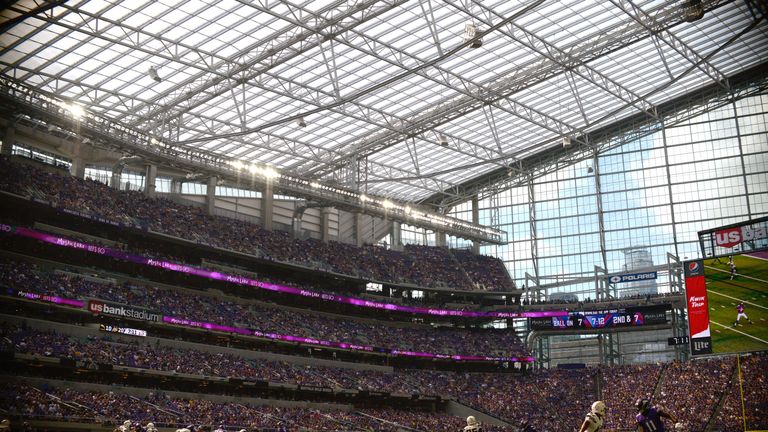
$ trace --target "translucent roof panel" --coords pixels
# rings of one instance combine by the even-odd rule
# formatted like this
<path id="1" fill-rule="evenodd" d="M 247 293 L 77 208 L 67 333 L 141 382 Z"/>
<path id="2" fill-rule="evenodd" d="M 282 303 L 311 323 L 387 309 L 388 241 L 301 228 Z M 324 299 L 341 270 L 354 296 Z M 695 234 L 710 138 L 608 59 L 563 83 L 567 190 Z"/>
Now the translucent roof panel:
<path id="1" fill-rule="evenodd" d="M 17 2 L 0 12 L 4 27 L 0 37 L 0 74 L 77 102 L 86 108 L 179 145 L 197 147 L 237 160 L 270 164 L 289 173 L 312 179 L 343 181 L 351 167 L 366 169 L 360 189 L 406 201 L 420 201 L 552 147 L 564 136 L 589 133 L 768 61 L 768 26 L 742 1 L 704 0 L 705 16 L 692 22 L 685 21 L 687 2 L 652 0 L 559 1 L 523 0 L 470 0 L 254 1 L 172 0 L 119 2 L 75 0 L 51 7 L 39 2 Z"/>

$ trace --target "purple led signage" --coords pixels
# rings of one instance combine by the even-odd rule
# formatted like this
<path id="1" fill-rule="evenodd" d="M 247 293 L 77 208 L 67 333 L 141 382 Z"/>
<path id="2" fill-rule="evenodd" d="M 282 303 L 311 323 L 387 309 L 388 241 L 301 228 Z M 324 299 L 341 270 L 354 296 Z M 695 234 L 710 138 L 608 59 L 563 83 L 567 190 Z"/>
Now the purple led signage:
<path id="1" fill-rule="evenodd" d="M 408 307 L 370 301 L 261 282 L 243 277 L 223 274 L 180 264 L 150 259 L 104 247 L 55 236 L 22 227 L 15 228 L 9 225 L 0 224 L 0 232 L 11 233 L 56 245 L 90 252 L 174 271 L 196 275 L 269 290 L 346 303 L 359 306 L 437 315 L 466 316 L 499 316 L 490 314 L 504 314 L 508 317 L 533 316 L 542 317 L 567 315 L 567 312 L 531 312 L 527 313 L 497 312 L 476 312 Z M 438 354 L 434 353 L 395 350 L 341 342 L 326 341 L 317 339 L 263 332 L 244 328 L 227 326 L 175 317 L 163 316 L 162 321 L 167 324 L 240 334 L 290 342 L 370 352 L 378 352 L 400 356 L 447 359 L 470 361 L 495 361 L 534 362 L 534 357 L 500 357 Z M 18 291 L 17 295 L 24 298 L 81 308 L 85 308 L 85 302 L 78 300 L 61 298 L 22 291 Z"/>
<path id="2" fill-rule="evenodd" d="M 28 299 L 40 301 L 47 302 L 79 308 L 83 308 L 85 304 L 83 301 L 52 296 L 22 291 L 18 291 L 17 296 Z"/>
<path id="3" fill-rule="evenodd" d="M 439 354 L 422 352 L 403 351 L 388 349 L 377 349 L 371 346 L 353 344 L 338 342 L 326 341 L 317 339 L 271 333 L 266 333 L 255 330 L 219 325 L 210 323 L 193 321 L 181 318 L 165 316 L 163 322 L 174 325 L 185 326 L 240 334 L 289 342 L 293 342 L 314 345 L 370 352 L 380 352 L 394 355 L 416 357 L 448 359 L 470 361 L 501 361 L 524 362 L 534 362 L 534 357 L 499 357 Z"/>
<path id="4" fill-rule="evenodd" d="M 35 239 L 59 246 L 76 249 L 164 269 L 169 271 L 185 273 L 217 280 L 253 287 L 270 291 L 290 294 L 364 307 L 400 312 L 438 316 L 472 317 L 479 318 L 536 318 L 569 316 L 567 311 L 496 312 L 470 311 L 416 307 L 385 303 L 321 292 L 263 282 L 236 275 L 231 275 L 176 263 L 147 258 L 100 246 L 47 234 L 26 228 L 0 224 L 0 231 Z"/>

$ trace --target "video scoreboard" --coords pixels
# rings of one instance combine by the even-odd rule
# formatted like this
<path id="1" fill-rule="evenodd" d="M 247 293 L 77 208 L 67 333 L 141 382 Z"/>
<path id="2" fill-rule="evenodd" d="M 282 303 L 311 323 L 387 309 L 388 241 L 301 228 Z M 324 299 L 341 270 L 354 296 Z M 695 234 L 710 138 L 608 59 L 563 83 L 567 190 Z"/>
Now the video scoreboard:
<path id="1" fill-rule="evenodd" d="M 667 311 L 671 310 L 670 305 L 661 305 L 657 306 L 648 306 L 621 308 L 607 310 L 585 311 L 573 311 L 567 316 L 544 318 L 530 318 L 531 329 L 538 330 L 594 329 L 622 327 L 638 327 L 648 325 L 663 324 L 667 323 Z"/>

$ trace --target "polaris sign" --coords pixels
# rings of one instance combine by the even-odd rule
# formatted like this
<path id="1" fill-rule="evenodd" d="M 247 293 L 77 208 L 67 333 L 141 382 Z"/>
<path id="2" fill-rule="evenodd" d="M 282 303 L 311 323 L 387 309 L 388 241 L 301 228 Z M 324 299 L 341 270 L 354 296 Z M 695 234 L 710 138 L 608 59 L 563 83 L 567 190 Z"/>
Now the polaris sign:
<path id="1" fill-rule="evenodd" d="M 657 271 L 647 272 L 630 274 L 614 275 L 609 277 L 609 282 L 614 283 L 635 282 L 649 280 L 653 280 L 657 279 Z"/>

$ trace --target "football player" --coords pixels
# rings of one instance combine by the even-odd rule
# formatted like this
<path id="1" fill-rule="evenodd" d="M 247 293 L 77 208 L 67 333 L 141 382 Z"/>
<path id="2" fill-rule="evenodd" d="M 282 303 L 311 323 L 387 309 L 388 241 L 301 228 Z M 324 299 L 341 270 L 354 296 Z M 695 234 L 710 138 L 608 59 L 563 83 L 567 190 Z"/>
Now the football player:
<path id="1" fill-rule="evenodd" d="M 748 317 L 745 312 L 745 307 L 742 301 L 736 306 L 737 314 L 736 320 L 733 325 L 735 327 L 739 322 L 742 317 L 746 319 L 751 325 L 753 323 L 752 322 Z"/>
<path id="2" fill-rule="evenodd" d="M 464 432 L 482 432 L 482 428 L 480 423 L 478 422 L 474 416 L 468 416 L 466 420 L 467 424 L 467 426 L 463 428 Z"/>
<path id="3" fill-rule="evenodd" d="M 638 413 L 636 416 L 637 425 L 636 432 L 664 432 L 665 430 L 663 419 L 667 419 L 674 423 L 678 420 L 671 414 L 651 405 L 650 401 L 646 399 L 637 399 L 636 406 Z"/>
<path id="4" fill-rule="evenodd" d="M 607 406 L 601 401 L 596 401 L 591 406 L 591 411 L 587 414 L 579 432 L 596 432 L 602 430 L 602 425 L 603 427 Z"/>

